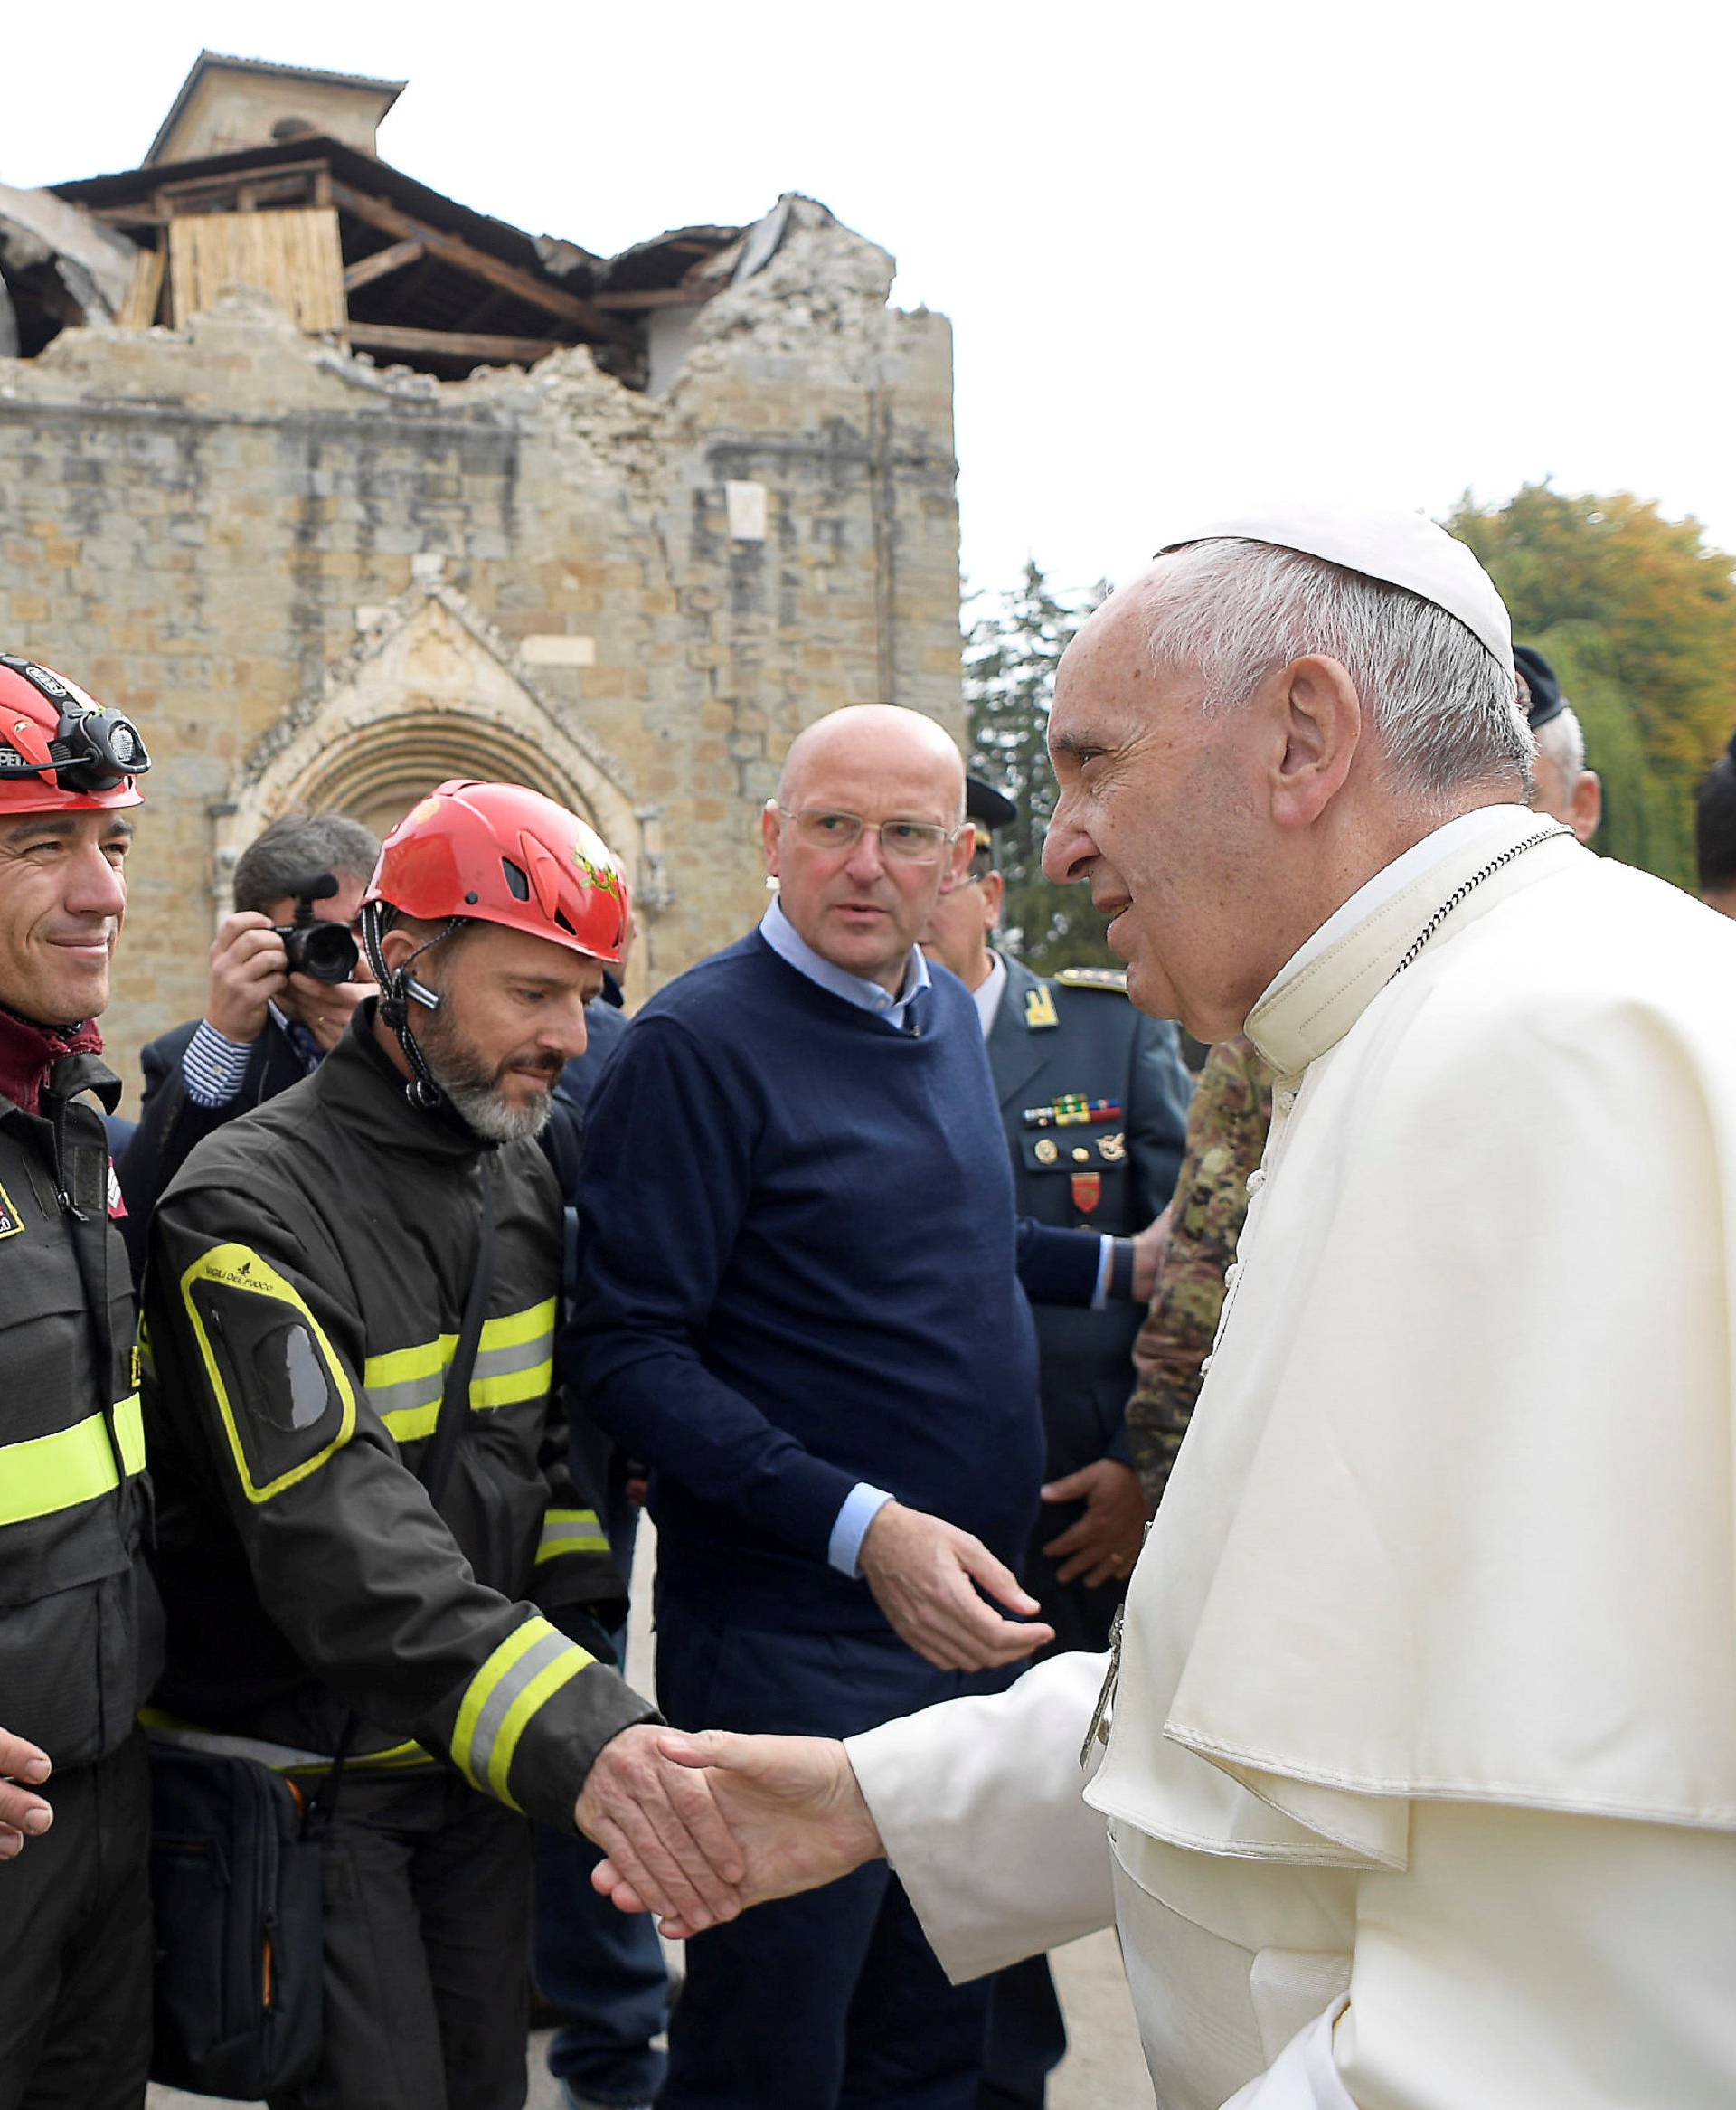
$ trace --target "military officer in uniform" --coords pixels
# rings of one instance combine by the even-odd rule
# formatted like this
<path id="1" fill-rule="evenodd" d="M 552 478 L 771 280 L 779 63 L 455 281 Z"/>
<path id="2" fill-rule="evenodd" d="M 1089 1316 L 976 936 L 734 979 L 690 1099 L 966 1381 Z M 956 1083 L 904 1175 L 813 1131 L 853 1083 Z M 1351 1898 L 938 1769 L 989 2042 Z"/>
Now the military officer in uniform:
<path id="1" fill-rule="evenodd" d="M 1016 809 L 1001 792 L 971 777 L 966 809 L 978 844 L 966 881 L 940 899 L 921 941 L 925 952 L 966 982 L 977 1007 L 1011 1156 L 1019 1212 L 1050 1225 L 1086 1227 L 1124 1237 L 1139 1232 L 1168 1205 L 1182 1159 L 1192 1087 L 1173 1027 L 1133 1009 L 1121 971 L 1074 968 L 1042 979 L 993 941 L 1005 896 L 991 832 L 1014 819 Z M 1055 1650 L 1103 1650 L 1149 1514 L 1125 1427 L 1139 1314 L 1116 1302 L 1099 1310 L 1034 1305 L 1047 1455 L 1043 1505 L 1023 1576 L 1056 1632 Z M 997 1977 L 978 2110 L 1042 2110 L 1046 2075 L 1064 2054 L 1066 2038 L 1045 1958 L 1032 1958 Z"/>
<path id="2" fill-rule="evenodd" d="M 1012 1159 L 1019 1212 L 1046 1224 L 1132 1236 L 1169 1203 L 1184 1147 L 1191 1082 L 1180 1058 L 1174 1027 L 1134 1011 L 1120 971 L 1072 968 L 1043 979 L 993 942 L 1005 889 L 994 858 L 992 829 L 1012 819 L 1015 809 L 1004 795 L 972 777 L 967 804 L 978 843 L 967 882 L 941 898 L 921 941 L 925 951 L 964 980 L 976 1002 Z M 1036 1307 L 1047 1448 L 1045 1502 L 1026 1564 L 1025 1581 L 1057 1632 L 1056 1648 L 1102 1649 L 1147 1518 L 1124 1428 L 1137 1315 L 1116 1304 L 1100 1310 Z"/>

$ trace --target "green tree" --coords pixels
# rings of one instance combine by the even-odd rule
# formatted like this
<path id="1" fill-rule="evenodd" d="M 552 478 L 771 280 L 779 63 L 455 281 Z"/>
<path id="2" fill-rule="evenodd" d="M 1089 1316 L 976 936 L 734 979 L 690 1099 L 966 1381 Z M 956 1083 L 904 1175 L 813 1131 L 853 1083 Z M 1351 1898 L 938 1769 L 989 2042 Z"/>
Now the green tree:
<path id="1" fill-rule="evenodd" d="M 1526 486 L 1503 506 L 1477 508 L 1467 496 L 1448 523 L 1488 568 L 1513 614 L 1515 639 L 1536 646 L 1555 667 L 1584 725 L 1590 762 L 1605 779 L 1606 818 L 1598 847 L 1682 885 L 1693 884 L 1692 800 L 1694 786 L 1727 740 L 1736 714 L 1736 593 L 1731 556 L 1707 546 L 1696 520 L 1666 521 L 1654 505 L 1627 493 L 1572 496 L 1544 483 Z"/>
<path id="2" fill-rule="evenodd" d="M 1000 865 L 1007 884 L 1003 925 L 1020 957 L 1037 972 L 1051 973 L 1065 966 L 1119 964 L 1102 939 L 1103 923 L 1083 886 L 1055 886 L 1042 875 L 1043 847 L 1056 793 L 1046 746 L 1056 667 L 1068 642 L 1087 616 L 1110 591 L 1107 582 L 1072 602 L 1057 595 L 1034 561 L 1028 561 L 1021 585 L 995 595 L 978 595 L 966 635 L 966 691 L 969 710 L 970 770 L 1014 800 L 1018 817 L 996 836 Z"/>

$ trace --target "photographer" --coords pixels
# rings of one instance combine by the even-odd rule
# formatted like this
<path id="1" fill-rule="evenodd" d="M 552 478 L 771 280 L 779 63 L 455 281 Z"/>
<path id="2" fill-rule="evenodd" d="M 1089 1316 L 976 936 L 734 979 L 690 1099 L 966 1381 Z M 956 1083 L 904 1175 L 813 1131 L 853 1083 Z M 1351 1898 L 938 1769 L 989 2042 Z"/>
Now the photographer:
<path id="1" fill-rule="evenodd" d="M 146 1091 L 138 1128 L 118 1168 L 128 1212 L 122 1225 L 136 1280 L 142 1270 L 150 1220 L 157 1202 L 196 1144 L 232 1118 L 264 1102 L 312 1072 L 341 1037 L 356 1003 L 373 986 L 354 947 L 315 927 L 335 924 L 349 937 L 380 848 L 370 830 L 339 815 L 289 815 L 272 823 L 237 860 L 233 884 L 234 912 L 222 923 L 211 951 L 211 987 L 205 1015 L 164 1034 L 141 1050 Z M 335 891 L 305 903 L 299 898 L 321 881 L 335 882 Z M 305 970 L 291 971 L 290 948 Z"/>

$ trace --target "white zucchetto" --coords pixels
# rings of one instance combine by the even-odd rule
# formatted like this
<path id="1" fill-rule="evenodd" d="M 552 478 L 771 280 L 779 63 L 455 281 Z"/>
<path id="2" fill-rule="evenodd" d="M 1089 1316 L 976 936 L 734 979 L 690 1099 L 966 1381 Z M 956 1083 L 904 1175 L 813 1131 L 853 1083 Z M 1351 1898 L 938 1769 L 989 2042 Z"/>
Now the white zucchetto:
<path id="1" fill-rule="evenodd" d="M 1447 610 L 1474 633 L 1505 670 L 1514 667 L 1509 613 L 1489 576 L 1468 548 L 1420 512 L 1330 506 L 1304 501 L 1252 508 L 1209 521 L 1167 540 L 1155 554 L 1160 556 L 1204 540 L 1229 538 L 1250 540 L 1307 554 L 1363 575 L 1397 585 Z"/>

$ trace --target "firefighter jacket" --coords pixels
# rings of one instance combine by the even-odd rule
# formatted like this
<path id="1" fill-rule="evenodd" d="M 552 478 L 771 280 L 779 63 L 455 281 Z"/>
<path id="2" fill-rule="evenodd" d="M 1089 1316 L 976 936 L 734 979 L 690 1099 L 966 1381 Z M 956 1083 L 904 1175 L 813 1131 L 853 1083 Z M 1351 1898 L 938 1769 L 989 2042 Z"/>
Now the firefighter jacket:
<path id="1" fill-rule="evenodd" d="M 203 1141 L 167 1191 L 155 1216 L 145 1287 L 146 1403 L 160 1505 L 156 1569 L 168 1618 L 168 1663 L 151 1720 L 160 1734 L 215 1733 L 288 1770 L 317 1765 L 337 1748 L 351 1710 L 363 1718 L 348 1763 L 371 1767 L 448 1760 L 476 1788 L 567 1829 L 588 1768 L 607 1739 L 655 1711 L 525 1599 L 571 1604 L 591 1576 L 599 1597 L 619 1593 L 594 1515 L 551 1500 L 539 1459 L 552 1380 L 552 1338 L 561 1257 L 561 1206 L 552 1174 L 533 1141 L 485 1147 L 455 1116 L 415 1108 L 373 1036 L 372 1002 L 315 1074 Z M 437 1514 L 415 1471 L 434 1428 L 477 1255 L 484 1178 L 491 1189 L 497 1249 L 466 1421 Z"/>
<path id="2" fill-rule="evenodd" d="M 92 1089 L 118 1097 L 118 1082 L 91 1054 L 71 1054 L 49 1068 L 38 1115 L 0 1095 L 0 1724 L 46 1749 L 58 1774 L 108 1755 L 131 1734 L 143 1686 L 155 1672 L 155 1604 L 137 1556 L 147 1509 L 130 1281 L 120 1237 L 109 1223 L 110 1177 L 107 1141 L 98 1112 L 76 1095 Z"/>

